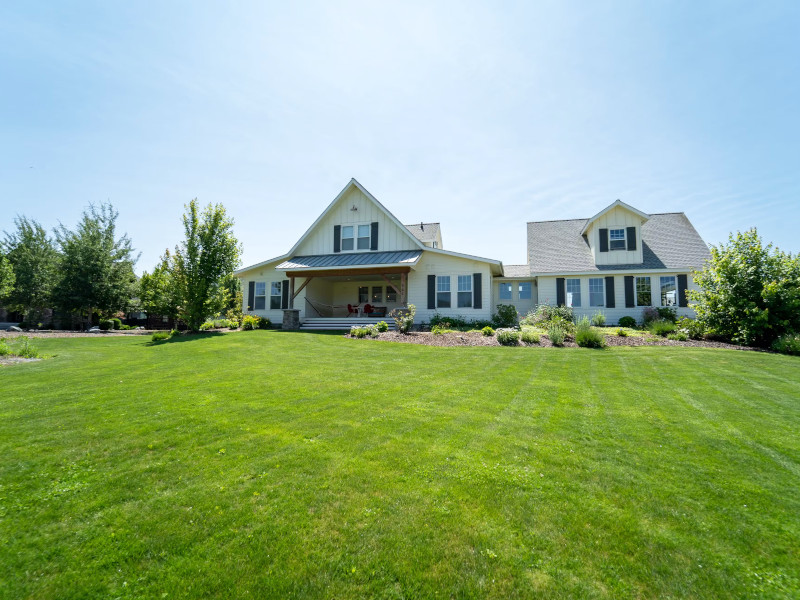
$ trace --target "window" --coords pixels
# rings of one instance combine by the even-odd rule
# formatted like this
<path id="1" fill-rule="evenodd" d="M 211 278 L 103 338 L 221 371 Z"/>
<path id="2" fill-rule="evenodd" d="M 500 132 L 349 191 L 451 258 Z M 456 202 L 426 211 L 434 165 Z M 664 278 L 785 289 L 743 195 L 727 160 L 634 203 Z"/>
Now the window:
<path id="1" fill-rule="evenodd" d="M 367 303 L 369 300 L 369 290 L 368 286 L 358 287 L 358 304 Z"/>
<path id="2" fill-rule="evenodd" d="M 372 288 L 372 303 L 378 303 L 382 302 L 383 294 L 383 289 L 380 285 Z"/>
<path id="3" fill-rule="evenodd" d="M 473 307 L 472 294 L 472 275 L 458 275 L 458 292 L 457 303 L 459 308 Z"/>
<path id="4" fill-rule="evenodd" d="M 438 243 L 437 241 L 433 241 L 432 244 L 432 248 L 436 249 L 437 247 L 438 249 Z"/>
<path id="5" fill-rule="evenodd" d="M 271 282 L 270 303 L 270 309 L 281 309 L 282 302 L 281 301 L 281 290 L 282 282 Z"/>
<path id="6" fill-rule="evenodd" d="M 251 310 L 264 310 L 266 306 L 266 282 L 255 282 L 254 305 Z"/>
<path id="7" fill-rule="evenodd" d="M 518 287 L 518 294 L 520 300 L 527 300 L 531 299 L 532 295 L 532 286 L 531 282 L 519 282 Z"/>
<path id="8" fill-rule="evenodd" d="M 500 300 L 512 300 L 512 283 L 499 283 L 499 296 L 498 296 Z"/>
<path id="9" fill-rule="evenodd" d="M 566 306 L 576 308 L 581 307 L 581 296 L 580 279 L 566 279 Z"/>
<path id="10" fill-rule="evenodd" d="M 636 302 L 636 306 L 652 306 L 651 280 L 650 277 L 635 277 Z"/>
<path id="11" fill-rule="evenodd" d="M 436 278 L 437 286 L 437 308 L 451 308 L 450 280 L 450 276 L 440 276 Z"/>
<path id="12" fill-rule="evenodd" d="M 589 298 L 591 307 L 600 307 L 604 306 L 604 278 L 589 278 Z"/>
<path id="13" fill-rule="evenodd" d="M 354 248 L 354 226 L 343 226 L 341 229 L 341 247 L 342 251 L 352 251 Z"/>
<path id="14" fill-rule="evenodd" d="M 677 289 L 675 276 L 660 276 L 661 300 L 661 306 L 677 306 Z"/>
<path id="15" fill-rule="evenodd" d="M 626 250 L 625 229 L 623 228 L 621 229 L 609 229 L 609 236 L 610 242 L 609 246 L 610 250 Z"/>
<path id="16" fill-rule="evenodd" d="M 370 250 L 370 225 L 358 225 L 358 231 L 357 248 L 360 250 Z"/>
<path id="17" fill-rule="evenodd" d="M 397 303 L 397 293 L 395 289 L 391 286 L 387 286 L 386 291 L 386 303 Z"/>

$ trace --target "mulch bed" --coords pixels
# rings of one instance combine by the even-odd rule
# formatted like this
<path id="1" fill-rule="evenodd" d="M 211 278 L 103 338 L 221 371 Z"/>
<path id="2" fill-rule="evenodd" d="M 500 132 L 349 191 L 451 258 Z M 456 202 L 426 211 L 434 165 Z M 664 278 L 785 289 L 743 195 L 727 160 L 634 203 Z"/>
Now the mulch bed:
<path id="1" fill-rule="evenodd" d="M 365 337 L 361 339 L 370 340 L 388 341 L 445 347 L 472 346 L 500 346 L 495 336 L 484 336 L 479 332 L 459 332 L 436 335 L 429 332 L 411 332 L 405 335 L 391 331 L 382 333 L 376 338 Z M 676 341 L 654 336 L 626 336 L 606 335 L 606 342 L 608 346 L 674 346 L 716 348 L 757 351 L 761 349 L 718 342 L 702 340 Z M 519 343 L 523 346 L 542 347 L 554 347 L 546 335 L 540 335 L 540 344 L 529 344 Z M 579 347 L 574 341 L 570 340 L 564 342 L 564 347 Z"/>
<path id="2" fill-rule="evenodd" d="M 112 330 L 93 333 L 82 331 L 48 330 L 44 330 L 13 332 L 4 330 L 0 332 L 0 339 L 7 338 L 23 337 L 38 338 L 62 338 L 85 337 L 120 336 L 131 335 L 151 335 L 157 330 Z"/>

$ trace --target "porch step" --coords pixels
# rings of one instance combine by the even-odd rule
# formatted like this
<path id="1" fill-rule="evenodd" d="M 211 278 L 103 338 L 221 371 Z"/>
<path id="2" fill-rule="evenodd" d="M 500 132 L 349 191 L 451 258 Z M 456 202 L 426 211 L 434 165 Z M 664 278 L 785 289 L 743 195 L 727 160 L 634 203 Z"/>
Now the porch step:
<path id="1" fill-rule="evenodd" d="M 393 319 L 383 318 L 353 317 L 349 318 L 345 317 L 339 318 L 307 318 L 301 323 L 300 330 L 348 330 L 354 326 L 361 326 L 377 323 L 384 320 L 392 331 L 396 328 Z"/>

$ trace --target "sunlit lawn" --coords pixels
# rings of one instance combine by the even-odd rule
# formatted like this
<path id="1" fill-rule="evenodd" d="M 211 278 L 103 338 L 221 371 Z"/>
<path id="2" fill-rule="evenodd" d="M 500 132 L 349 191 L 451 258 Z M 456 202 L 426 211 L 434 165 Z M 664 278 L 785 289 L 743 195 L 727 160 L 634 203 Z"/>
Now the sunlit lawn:
<path id="1" fill-rule="evenodd" d="M 499 347 L 439 348 L 310 334 L 256 331 L 184 338 L 152 346 L 144 337 L 41 340 L 39 344 L 50 360 L 0 368 L 0 598 L 262 598 L 266 597 L 379 598 L 797 598 L 800 592 L 800 359 L 763 353 L 668 347 L 613 348 L 604 350 Z"/>

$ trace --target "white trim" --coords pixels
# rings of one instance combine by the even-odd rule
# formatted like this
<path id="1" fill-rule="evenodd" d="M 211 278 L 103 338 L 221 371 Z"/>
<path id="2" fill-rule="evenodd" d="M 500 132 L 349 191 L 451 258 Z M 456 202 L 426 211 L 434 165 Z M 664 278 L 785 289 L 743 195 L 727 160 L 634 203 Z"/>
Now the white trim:
<path id="1" fill-rule="evenodd" d="M 290 256 L 290 254 L 286 254 L 284 255 L 245 267 L 239 269 L 234 271 L 233 274 L 237 276 L 248 271 L 263 267 L 272 263 L 279 263 L 281 262 Z"/>
<path id="2" fill-rule="evenodd" d="M 589 219 L 579 234 L 584 235 L 595 221 L 612 210 L 617 207 L 621 207 L 633 213 L 642 218 L 642 223 L 650 219 L 651 216 L 619 200 L 617 200 L 611 204 Z"/>
<path id="3" fill-rule="evenodd" d="M 669 275 L 676 274 L 690 274 L 697 271 L 701 271 L 703 267 L 689 267 L 662 269 L 638 269 L 612 270 L 613 269 L 598 271 L 562 272 L 541 272 L 533 273 L 531 277 L 556 277 L 583 276 L 627 275 L 652 274 L 660 274 Z"/>
<path id="4" fill-rule="evenodd" d="M 653 307 L 653 277 L 650 275 L 634 275 L 634 307 L 641 308 Z M 637 280 L 641 278 L 646 278 L 649 280 L 651 301 L 649 305 L 642 305 L 638 304 L 638 293 Z"/>

